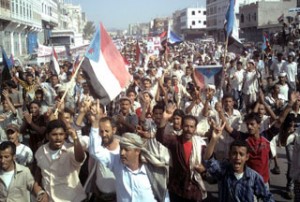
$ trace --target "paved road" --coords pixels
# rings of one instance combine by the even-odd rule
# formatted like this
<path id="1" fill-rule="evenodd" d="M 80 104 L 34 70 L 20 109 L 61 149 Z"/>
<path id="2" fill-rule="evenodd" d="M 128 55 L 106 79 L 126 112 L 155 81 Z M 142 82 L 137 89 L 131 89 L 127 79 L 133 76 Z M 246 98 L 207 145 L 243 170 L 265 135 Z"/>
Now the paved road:
<path id="1" fill-rule="evenodd" d="M 276 202 L 285 202 L 292 201 L 285 198 L 284 199 L 285 192 L 286 180 L 287 162 L 285 156 L 285 150 L 286 149 L 277 147 L 278 159 L 281 170 L 281 174 L 279 175 L 270 174 L 270 189 L 273 195 Z M 218 190 L 217 185 L 213 185 L 206 183 L 206 187 L 208 191 L 208 198 L 204 201 L 207 202 L 217 202 L 218 200 Z M 273 168 L 273 160 L 270 164 L 270 168 Z"/>

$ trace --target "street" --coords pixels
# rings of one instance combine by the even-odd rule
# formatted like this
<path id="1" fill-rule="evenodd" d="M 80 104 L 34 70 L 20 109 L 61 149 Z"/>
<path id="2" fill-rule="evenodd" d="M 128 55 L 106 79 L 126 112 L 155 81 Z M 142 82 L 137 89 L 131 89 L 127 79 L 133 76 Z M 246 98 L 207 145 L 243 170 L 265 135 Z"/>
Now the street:
<path id="1" fill-rule="evenodd" d="M 276 202 L 283 202 L 292 201 L 294 200 L 289 200 L 285 198 L 284 197 L 285 193 L 286 177 L 285 177 L 287 169 L 287 163 L 285 155 L 285 148 L 283 147 L 277 147 L 278 162 L 279 162 L 281 173 L 280 175 L 275 175 L 271 173 L 270 174 L 270 189 Z M 206 187 L 208 192 L 208 196 L 205 202 L 217 202 L 218 200 L 218 191 L 217 184 L 212 185 L 208 183 L 206 183 Z M 273 161 L 271 161 L 270 166 L 271 170 L 272 169 L 274 165 Z"/>

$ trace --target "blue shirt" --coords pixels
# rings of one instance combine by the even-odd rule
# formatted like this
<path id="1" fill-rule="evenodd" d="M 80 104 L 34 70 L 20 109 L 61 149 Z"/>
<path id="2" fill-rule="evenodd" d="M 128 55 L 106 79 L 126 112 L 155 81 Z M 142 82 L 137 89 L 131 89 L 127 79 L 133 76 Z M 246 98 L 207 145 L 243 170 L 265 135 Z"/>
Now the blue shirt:
<path id="1" fill-rule="evenodd" d="M 101 146 L 102 139 L 99 133 L 99 128 L 91 128 L 90 137 L 90 145 L 89 150 L 90 154 L 104 165 L 111 169 L 114 174 L 116 178 L 117 202 L 151 202 L 156 201 L 152 190 L 151 185 L 146 172 L 144 164 L 140 168 L 140 169 L 133 171 L 122 163 L 120 159 L 120 154 L 113 154 L 105 148 Z"/>
<path id="2" fill-rule="evenodd" d="M 219 161 L 212 159 L 205 162 L 205 166 L 208 172 L 219 180 L 218 186 L 219 190 L 219 202 L 229 202 L 227 201 L 235 202 L 254 202 L 254 195 L 259 199 L 265 202 L 274 202 L 272 195 L 269 191 L 265 186 L 263 179 L 257 172 L 246 166 L 245 165 L 244 173 L 241 179 L 237 179 L 234 174 L 234 171 L 229 161 Z"/>

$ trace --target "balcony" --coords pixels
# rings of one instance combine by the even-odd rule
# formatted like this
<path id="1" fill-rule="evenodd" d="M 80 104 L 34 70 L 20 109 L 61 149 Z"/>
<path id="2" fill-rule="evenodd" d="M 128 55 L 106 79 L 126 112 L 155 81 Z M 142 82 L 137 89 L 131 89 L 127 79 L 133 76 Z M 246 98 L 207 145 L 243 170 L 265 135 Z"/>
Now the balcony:
<path id="1" fill-rule="evenodd" d="M 2 7 L 0 7 L 0 17 L 1 19 L 10 20 L 11 16 L 11 14 L 10 10 Z"/>

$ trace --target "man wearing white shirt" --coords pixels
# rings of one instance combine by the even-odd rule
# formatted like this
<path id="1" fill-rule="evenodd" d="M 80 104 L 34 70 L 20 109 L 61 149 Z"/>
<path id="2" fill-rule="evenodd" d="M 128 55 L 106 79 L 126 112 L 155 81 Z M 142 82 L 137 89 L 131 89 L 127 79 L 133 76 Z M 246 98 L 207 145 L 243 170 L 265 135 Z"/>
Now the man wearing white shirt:
<path id="1" fill-rule="evenodd" d="M 282 53 L 278 53 L 277 56 L 277 60 L 274 60 L 270 68 L 270 70 L 273 72 L 273 76 L 274 80 L 278 81 L 276 80 L 278 80 L 278 76 L 281 71 L 282 71 L 282 67 L 285 62 L 282 58 L 283 56 L 283 54 Z"/>
<path id="2" fill-rule="evenodd" d="M 287 76 L 287 80 L 289 84 L 291 90 L 296 90 L 296 84 L 298 79 L 297 78 L 297 64 L 298 63 L 294 62 L 294 54 L 292 51 L 288 56 L 288 61 L 287 61 L 284 63 L 282 68 L 285 73 L 286 71 Z"/>
<path id="3" fill-rule="evenodd" d="M 85 190 L 88 192 L 92 192 L 93 194 L 91 201 L 111 202 L 116 201 L 116 181 L 115 176 L 111 170 L 107 167 L 99 162 L 96 161 L 91 157 L 89 163 L 91 166 L 90 174 L 87 181 L 85 185 Z M 108 117 L 103 117 L 100 121 L 99 125 L 100 129 L 99 134 L 102 138 L 102 146 L 109 150 L 112 155 L 118 155 L 120 152 L 120 147 L 118 138 L 114 138 L 116 131 L 116 124 L 112 118 Z"/>
<path id="4" fill-rule="evenodd" d="M 141 201 L 145 202 L 160 201 L 168 201 L 167 192 L 167 170 L 164 164 L 149 153 L 144 147 L 145 143 L 139 135 L 132 133 L 124 133 L 120 140 L 120 153 L 116 154 L 112 154 L 109 150 L 102 146 L 102 139 L 99 135 L 99 125 L 100 117 L 98 113 L 100 109 L 99 105 L 99 101 L 97 101 L 97 107 L 92 119 L 92 126 L 90 134 L 90 148 L 89 146 L 90 155 L 98 161 L 109 168 L 114 174 L 116 178 L 116 187 L 117 201 Z"/>

